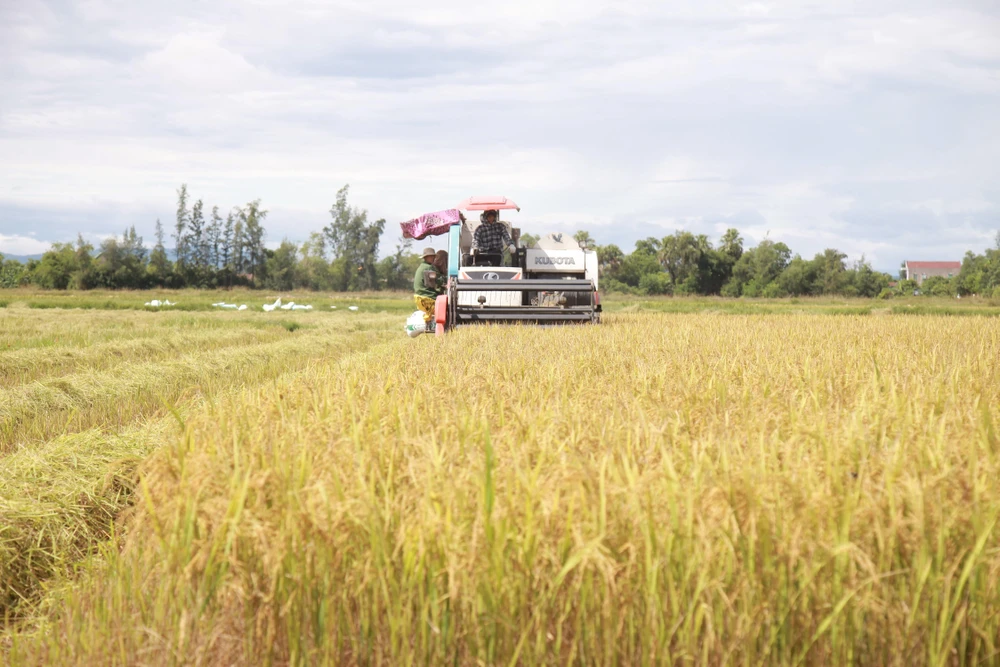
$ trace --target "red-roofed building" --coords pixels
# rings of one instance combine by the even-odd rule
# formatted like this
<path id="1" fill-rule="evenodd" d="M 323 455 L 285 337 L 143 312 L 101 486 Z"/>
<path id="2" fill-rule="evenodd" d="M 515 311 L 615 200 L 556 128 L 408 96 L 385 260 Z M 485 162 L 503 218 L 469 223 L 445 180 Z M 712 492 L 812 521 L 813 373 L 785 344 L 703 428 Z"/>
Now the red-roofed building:
<path id="1" fill-rule="evenodd" d="M 936 276 L 951 278 L 958 275 L 962 265 L 959 261 L 905 261 L 901 271 L 901 279 L 908 279 L 913 280 L 920 286 L 925 279 Z"/>

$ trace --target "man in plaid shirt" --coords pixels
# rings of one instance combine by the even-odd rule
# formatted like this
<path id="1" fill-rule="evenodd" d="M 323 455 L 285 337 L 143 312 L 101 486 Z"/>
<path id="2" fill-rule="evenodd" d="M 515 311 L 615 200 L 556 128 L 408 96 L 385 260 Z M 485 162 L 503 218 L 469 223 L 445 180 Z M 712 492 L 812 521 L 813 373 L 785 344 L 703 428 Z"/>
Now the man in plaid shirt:
<path id="1" fill-rule="evenodd" d="M 505 248 L 509 248 L 512 255 L 517 250 L 505 226 L 501 223 L 497 223 L 498 212 L 494 210 L 486 210 L 481 216 L 481 225 L 477 227 L 474 233 L 472 247 L 480 253 L 495 254 L 501 254 Z"/>

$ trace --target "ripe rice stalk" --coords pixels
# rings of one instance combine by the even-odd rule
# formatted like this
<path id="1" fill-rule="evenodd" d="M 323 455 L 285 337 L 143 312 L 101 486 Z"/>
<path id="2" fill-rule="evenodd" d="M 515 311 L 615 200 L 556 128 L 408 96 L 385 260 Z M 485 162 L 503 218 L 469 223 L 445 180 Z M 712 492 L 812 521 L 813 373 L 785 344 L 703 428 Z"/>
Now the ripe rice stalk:
<path id="1" fill-rule="evenodd" d="M 0 459 L 0 611 L 6 616 L 16 613 L 17 606 L 37 595 L 40 584 L 58 572 L 67 573 L 101 541 L 108 539 L 111 526 L 120 511 L 127 506 L 134 486 L 133 478 L 136 466 L 164 436 L 171 423 L 166 420 L 159 420 L 119 435 L 111 435 L 93 430 L 61 437 L 32 448 L 26 448 Z"/>
<path id="2" fill-rule="evenodd" d="M 540 330 L 528 327 L 472 327 L 432 341 L 397 340 L 345 359 L 311 365 L 266 388 L 225 396 L 209 414 L 186 418 L 185 431 L 142 463 L 139 497 L 121 549 L 107 548 L 73 580 L 52 589 L 39 614 L 9 638 L 13 664 L 174 662 L 221 663 L 533 664 L 540 663 L 970 664 L 995 662 L 1000 621 L 1000 491 L 995 429 L 1000 403 L 1000 333 L 976 319 L 622 314 L 597 327 Z"/>
<path id="3" fill-rule="evenodd" d="M 251 373 L 225 375 L 226 384 L 219 384 L 180 406 L 170 406 L 171 414 L 111 433 L 96 429 L 75 433 L 21 448 L 0 458 L 0 616 L 20 615 L 19 606 L 33 602 L 43 582 L 58 574 L 69 576 L 80 561 L 111 535 L 113 524 L 130 501 L 135 484 L 134 470 L 144 457 L 176 435 L 178 424 L 201 414 L 212 420 L 215 402 L 227 393 L 260 392 L 260 385 L 302 364 L 281 364 L 271 376 L 266 376 L 267 360 L 253 354 L 259 366 Z M 339 346 L 325 352 L 333 356 L 350 355 L 370 345 L 374 339 L 367 335 L 341 334 Z M 311 348 L 322 352 L 323 346 L 307 340 Z M 303 354 L 304 359 L 315 362 L 316 358 Z"/>
<path id="4" fill-rule="evenodd" d="M 269 330 L 283 327 L 284 321 L 263 313 L 243 313 L 238 318 L 221 316 L 216 313 L 195 313 L 173 312 L 150 313 L 141 311 L 107 312 L 91 310 L 43 311 L 11 309 L 0 318 L 0 352 L 42 348 L 68 350 L 105 343 L 155 339 L 171 332 L 196 334 L 210 331 L 239 333 L 250 330 Z M 323 319 L 297 313 L 286 317 L 291 317 L 307 326 L 314 326 Z"/>
<path id="5" fill-rule="evenodd" d="M 265 330 L 250 329 L 236 332 L 213 330 L 172 332 L 150 337 L 101 343 L 84 347 L 66 347 L 58 350 L 34 348 L 16 350 L 0 356 L 0 383 L 8 387 L 40 379 L 47 379 L 78 372 L 106 370 L 127 362 L 147 363 L 180 358 L 196 352 L 200 353 L 271 342 L 288 336 L 281 328 L 276 326 Z"/>
<path id="6" fill-rule="evenodd" d="M 156 414 L 162 410 L 165 402 L 174 403 L 194 394 L 205 392 L 210 393 L 238 382 L 256 383 L 291 369 L 304 367 L 319 357 L 330 355 L 343 344 L 343 334 L 350 329 L 344 327 L 310 331 L 273 342 L 218 350 L 198 351 L 175 360 L 152 362 L 127 362 L 107 370 L 86 371 L 24 385 L 0 389 L 0 453 L 60 434 L 97 427 L 120 428 L 142 417 Z"/>

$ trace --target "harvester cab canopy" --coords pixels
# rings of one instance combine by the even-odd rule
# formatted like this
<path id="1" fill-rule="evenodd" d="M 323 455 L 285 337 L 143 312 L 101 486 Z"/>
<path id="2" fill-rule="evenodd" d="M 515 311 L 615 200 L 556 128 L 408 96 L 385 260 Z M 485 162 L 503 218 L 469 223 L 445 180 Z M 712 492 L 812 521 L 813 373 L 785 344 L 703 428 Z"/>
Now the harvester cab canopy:
<path id="1" fill-rule="evenodd" d="M 520 208 L 514 201 L 502 196 L 485 196 L 481 197 L 470 197 L 460 202 L 458 207 L 460 210 L 471 211 L 501 210 L 513 209 L 519 212 Z"/>
<path id="2" fill-rule="evenodd" d="M 512 200 L 503 196 L 480 196 L 478 197 L 470 197 L 459 203 L 458 209 L 469 212 L 480 212 L 479 215 L 464 216 L 459 239 L 459 259 L 468 257 L 472 250 L 473 237 L 477 228 L 482 224 L 481 217 L 484 212 L 493 210 L 498 212 L 497 222 L 505 227 L 515 244 L 519 241 L 520 229 L 513 227 L 509 221 L 501 219 L 499 212 L 507 210 L 520 211 L 520 207 Z"/>

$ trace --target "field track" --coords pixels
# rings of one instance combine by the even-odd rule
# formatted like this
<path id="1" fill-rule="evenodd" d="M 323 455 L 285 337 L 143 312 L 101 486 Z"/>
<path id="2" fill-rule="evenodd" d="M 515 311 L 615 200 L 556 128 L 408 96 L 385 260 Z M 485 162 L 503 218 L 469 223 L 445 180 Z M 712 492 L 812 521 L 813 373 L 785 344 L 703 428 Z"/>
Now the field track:
<path id="1" fill-rule="evenodd" d="M 8 619 L 0 636 L 0 657 L 15 664 L 674 664 L 996 664 L 1000 659 L 1000 328 L 993 317 L 714 312 L 658 313 L 621 305 L 598 328 L 464 328 L 443 339 L 402 335 L 403 303 L 384 302 L 366 312 L 240 313 L 0 308 L 0 609 Z"/>

